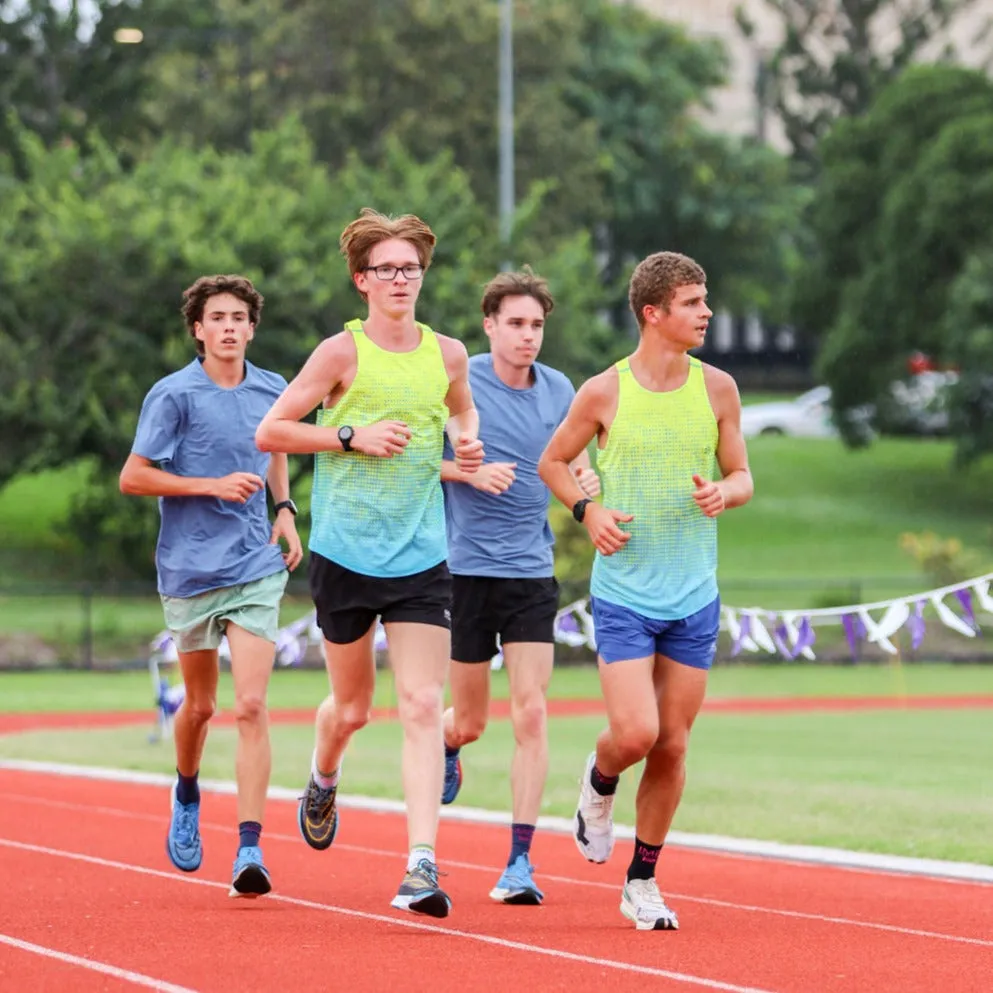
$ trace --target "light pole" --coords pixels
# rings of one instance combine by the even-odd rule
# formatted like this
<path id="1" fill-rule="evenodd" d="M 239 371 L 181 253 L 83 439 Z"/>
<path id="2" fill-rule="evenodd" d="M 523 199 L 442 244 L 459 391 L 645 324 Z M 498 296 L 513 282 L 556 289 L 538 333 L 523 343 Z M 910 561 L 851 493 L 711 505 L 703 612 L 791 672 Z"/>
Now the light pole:
<path id="1" fill-rule="evenodd" d="M 251 153 L 252 147 L 253 112 L 251 79 L 252 63 L 251 33 L 249 29 L 220 27 L 203 29 L 174 27 L 155 30 L 148 37 L 153 38 L 157 35 L 165 38 L 176 37 L 191 37 L 200 35 L 215 39 L 220 38 L 234 39 L 238 45 L 240 58 L 238 74 L 240 78 L 245 117 L 245 133 L 246 150 Z M 140 28 L 124 27 L 116 30 L 113 36 L 115 43 L 139 45 L 145 41 L 145 34 Z"/>
<path id="2" fill-rule="evenodd" d="M 498 112 L 499 138 L 499 228 L 501 244 L 505 253 L 504 269 L 510 270 L 513 266 L 510 249 L 512 236 L 515 199 L 514 170 L 514 108 L 513 85 L 513 0 L 501 0 L 499 56 L 499 108 Z"/>

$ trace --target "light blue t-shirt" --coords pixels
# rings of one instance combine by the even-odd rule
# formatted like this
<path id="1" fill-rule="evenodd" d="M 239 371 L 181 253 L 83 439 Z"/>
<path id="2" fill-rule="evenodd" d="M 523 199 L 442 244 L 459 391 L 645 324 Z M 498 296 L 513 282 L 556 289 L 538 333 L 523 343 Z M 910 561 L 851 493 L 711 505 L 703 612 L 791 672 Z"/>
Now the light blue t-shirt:
<path id="1" fill-rule="evenodd" d="M 565 375 L 540 363 L 534 363 L 534 384 L 528 389 L 513 389 L 502 382 L 493 370 L 492 355 L 484 352 L 469 359 L 470 385 L 479 417 L 486 462 L 517 462 L 515 482 L 501 495 L 486 494 L 465 483 L 444 484 L 450 571 L 454 574 L 503 578 L 540 578 L 554 576 L 554 536 L 548 521 L 549 491 L 537 473 L 537 464 L 550 438 L 565 417 L 576 391 Z M 446 459 L 454 457 L 446 440 Z"/>
<path id="2" fill-rule="evenodd" d="M 246 362 L 245 378 L 236 388 L 221 388 L 206 373 L 199 359 L 154 384 L 143 402 L 132 452 L 160 465 L 163 470 L 179 476 L 219 478 L 237 471 L 252 473 L 266 479 L 271 457 L 257 448 L 254 435 L 258 425 L 287 384 L 283 377 Z M 269 544 L 271 533 L 264 487 L 241 504 L 210 497 L 160 497 L 161 526 L 156 551 L 159 593 L 175 597 L 189 597 L 215 589 L 255 581 L 285 568 L 279 545 Z"/>

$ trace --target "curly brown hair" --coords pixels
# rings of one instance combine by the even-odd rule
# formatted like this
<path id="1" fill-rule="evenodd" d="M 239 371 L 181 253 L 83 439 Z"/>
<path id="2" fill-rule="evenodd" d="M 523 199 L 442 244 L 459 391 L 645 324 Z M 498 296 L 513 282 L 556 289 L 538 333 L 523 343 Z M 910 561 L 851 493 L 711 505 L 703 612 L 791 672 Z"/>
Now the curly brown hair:
<path id="1" fill-rule="evenodd" d="M 526 265 L 518 272 L 501 272 L 486 285 L 481 302 L 482 313 L 486 317 L 492 317 L 498 312 L 504 299 L 511 296 L 530 296 L 540 304 L 546 317 L 554 308 L 554 300 L 548 288 L 547 281 L 533 272 L 530 266 Z"/>
<path id="2" fill-rule="evenodd" d="M 358 218 L 350 223 L 341 234 L 339 244 L 341 252 L 347 260 L 350 272 L 353 276 L 367 266 L 372 249 L 381 242 L 392 239 L 399 239 L 411 243 L 416 251 L 420 262 L 426 269 L 430 266 L 437 238 L 430 227 L 418 217 L 412 214 L 407 214 L 394 218 L 367 207 L 362 209 Z"/>
<path id="3" fill-rule="evenodd" d="M 644 324 L 644 307 L 657 306 L 668 310 L 676 290 L 681 286 L 706 283 L 706 273 L 700 265 L 687 256 L 673 252 L 659 252 L 648 256 L 636 266 L 629 283 L 629 304 L 641 328 Z"/>
<path id="4" fill-rule="evenodd" d="M 183 291 L 183 304 L 181 309 L 188 332 L 195 341 L 198 355 L 203 356 L 205 352 L 203 342 L 196 338 L 195 325 L 202 322 L 206 303 L 211 297 L 226 293 L 233 295 L 248 306 L 249 321 L 255 328 L 259 324 L 264 298 L 248 278 L 237 275 L 200 276 L 193 284 Z"/>

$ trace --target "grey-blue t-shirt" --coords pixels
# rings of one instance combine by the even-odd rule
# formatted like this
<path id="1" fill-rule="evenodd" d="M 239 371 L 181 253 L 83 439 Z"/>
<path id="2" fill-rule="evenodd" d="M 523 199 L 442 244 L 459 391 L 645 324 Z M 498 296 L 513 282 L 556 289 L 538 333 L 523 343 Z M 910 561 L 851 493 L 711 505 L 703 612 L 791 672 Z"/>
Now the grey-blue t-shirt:
<path id="1" fill-rule="evenodd" d="M 514 389 L 503 383 L 495 373 L 490 352 L 473 356 L 469 361 L 470 384 L 479 419 L 486 462 L 517 462 L 515 482 L 501 495 L 486 494 L 465 483 L 446 483 L 444 487 L 449 551 L 448 564 L 452 574 L 504 578 L 540 578 L 554 575 L 554 536 L 548 522 L 549 491 L 537 473 L 537 464 L 550 438 L 565 417 L 576 391 L 565 375 L 537 362 L 534 366 L 534 383 L 528 389 Z M 446 459 L 454 457 L 446 440 Z"/>
<path id="2" fill-rule="evenodd" d="M 255 429 L 287 384 L 283 377 L 246 362 L 245 378 L 234 388 L 219 387 L 206 373 L 199 359 L 154 384 L 143 402 L 132 452 L 160 465 L 163 470 L 179 476 L 219 478 L 237 471 L 253 473 L 266 480 L 271 456 L 256 448 Z M 269 544 L 271 533 L 264 487 L 241 504 L 210 497 L 164 497 L 159 499 L 161 521 L 156 553 L 159 593 L 173 597 L 186 597 L 260 579 L 285 568 L 279 545 Z"/>

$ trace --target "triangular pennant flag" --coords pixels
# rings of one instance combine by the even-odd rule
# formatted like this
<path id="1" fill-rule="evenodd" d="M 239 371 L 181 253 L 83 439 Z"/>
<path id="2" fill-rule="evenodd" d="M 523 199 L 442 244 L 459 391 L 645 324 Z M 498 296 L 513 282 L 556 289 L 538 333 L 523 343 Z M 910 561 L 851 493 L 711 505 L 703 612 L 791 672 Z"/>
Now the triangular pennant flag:
<path id="1" fill-rule="evenodd" d="M 946 626 L 968 637 L 976 637 L 976 630 L 968 625 L 945 604 L 940 596 L 931 596 L 931 602 L 935 609 L 941 622 Z"/>
<path id="2" fill-rule="evenodd" d="M 877 624 L 869 614 L 865 608 L 861 608 L 858 612 L 858 616 L 862 623 L 866 632 L 866 637 L 868 641 L 875 643 L 885 651 L 890 654 L 897 654 L 897 650 L 890 640 L 882 632 Z"/>

